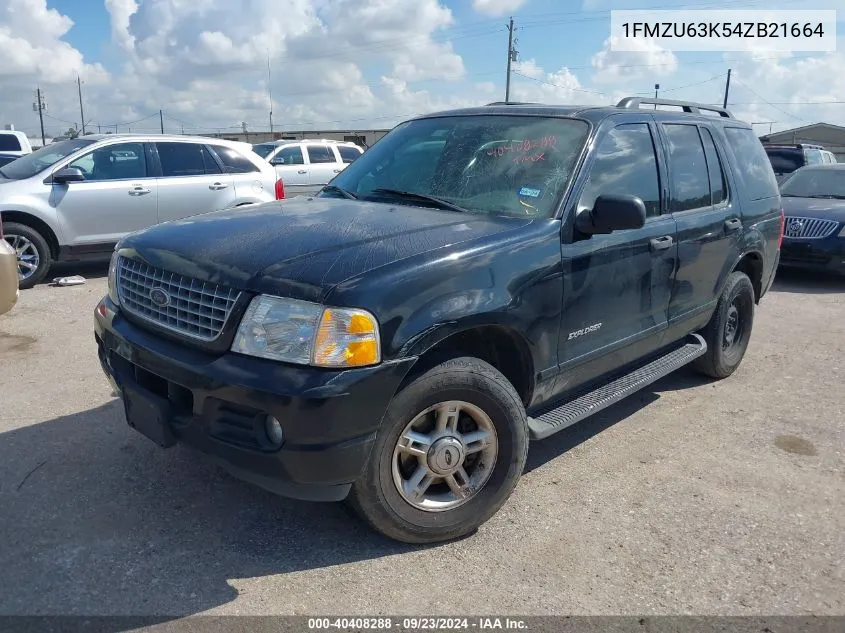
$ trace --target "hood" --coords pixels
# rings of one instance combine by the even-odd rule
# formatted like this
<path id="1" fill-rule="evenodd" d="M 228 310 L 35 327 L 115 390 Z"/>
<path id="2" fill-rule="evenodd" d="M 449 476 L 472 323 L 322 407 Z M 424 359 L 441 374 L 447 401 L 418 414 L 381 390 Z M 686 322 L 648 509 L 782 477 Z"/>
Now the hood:
<path id="1" fill-rule="evenodd" d="M 318 301 L 335 285 L 353 276 L 430 251 L 491 236 L 525 226 L 531 219 L 483 216 L 409 206 L 341 199 L 305 197 L 260 205 L 246 209 L 215 212 L 156 226 L 128 236 L 120 245 L 121 251 L 139 256 L 153 266 L 206 281 L 252 291 Z"/>
<path id="2" fill-rule="evenodd" d="M 782 206 L 785 216 L 815 218 L 845 222 L 845 200 L 837 199 L 782 197 Z"/>

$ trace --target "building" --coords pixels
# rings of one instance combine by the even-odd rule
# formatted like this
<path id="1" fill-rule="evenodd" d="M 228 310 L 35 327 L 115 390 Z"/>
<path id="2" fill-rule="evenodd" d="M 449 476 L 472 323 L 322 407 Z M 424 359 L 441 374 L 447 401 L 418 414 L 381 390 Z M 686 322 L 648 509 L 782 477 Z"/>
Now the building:
<path id="1" fill-rule="evenodd" d="M 245 131 L 205 134 L 203 136 L 246 142 L 253 144 L 276 140 L 324 139 L 353 142 L 363 147 L 369 147 L 386 134 L 389 130 L 381 129 L 379 130 L 333 130 L 283 131 L 270 133 L 269 131 Z"/>
<path id="2" fill-rule="evenodd" d="M 769 134 L 760 137 L 761 142 L 775 144 L 792 144 L 803 143 L 820 145 L 834 154 L 839 162 L 845 162 L 845 127 L 824 123 L 817 123 L 811 125 Z"/>

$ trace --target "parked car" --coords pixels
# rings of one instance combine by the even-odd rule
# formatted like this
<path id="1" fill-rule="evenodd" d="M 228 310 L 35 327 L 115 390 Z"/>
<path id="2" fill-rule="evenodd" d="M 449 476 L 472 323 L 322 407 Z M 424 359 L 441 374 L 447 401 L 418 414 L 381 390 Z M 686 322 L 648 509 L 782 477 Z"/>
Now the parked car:
<path id="1" fill-rule="evenodd" d="M 771 163 L 774 172 L 779 183 L 786 179 L 795 170 L 807 165 L 822 164 L 830 162 L 837 162 L 834 155 L 820 145 L 804 144 L 785 145 L 779 144 L 765 144 L 764 147 Z"/>
<path id="2" fill-rule="evenodd" d="M 32 287 L 46 276 L 53 262 L 109 257 L 117 241 L 126 234 L 155 224 L 211 211 L 273 200 L 284 196 L 283 188 L 271 167 L 252 151 L 248 144 L 201 137 L 125 135 L 91 135 L 51 144 L 0 168 L 0 209 L 6 221 L 6 240 L 18 243 L 21 288 Z"/>
<path id="3" fill-rule="evenodd" d="M 19 158 L 18 154 L 13 154 L 2 152 L 0 152 L 0 167 L 1 167 Z"/>
<path id="4" fill-rule="evenodd" d="M 10 130 L 0 130 L 0 152 L 17 156 L 22 156 L 32 152 L 32 148 L 29 139 L 23 132 Z"/>
<path id="5" fill-rule="evenodd" d="M 2 218 L 0 215 L 0 315 L 9 312 L 16 303 L 19 295 L 18 274 L 17 255 L 15 250 L 12 245 L 3 239 L 4 234 Z"/>
<path id="6" fill-rule="evenodd" d="M 780 266 L 786 267 L 845 274 L 845 164 L 802 167 L 795 171 L 780 187 L 786 219 Z"/>
<path id="7" fill-rule="evenodd" d="M 286 194 L 303 195 L 315 194 L 335 176 L 365 151 L 354 143 L 329 140 L 315 140 L 309 139 L 300 141 L 279 141 L 254 145 L 253 150 L 275 167 L 277 177 L 283 180 Z"/>
<path id="8" fill-rule="evenodd" d="M 314 196 L 261 205 L 241 213 L 221 212 L 138 232 L 120 241 L 112 261 L 108 294 L 95 309 L 95 332 L 102 368 L 124 401 L 128 424 L 165 448 L 180 441 L 216 458 L 238 476 L 281 494 L 310 500 L 348 500 L 372 526 L 394 539 L 421 544 L 467 535 L 494 514 L 511 494 L 525 466 L 529 439 L 542 439 L 582 420 L 689 362 L 709 377 L 727 378 L 740 366 L 752 332 L 755 306 L 768 291 L 776 270 L 783 220 L 777 184 L 762 147 L 749 125 L 712 106 L 628 97 L 615 107 L 552 106 L 500 104 L 425 115 L 399 125 Z M 639 107 L 656 103 L 686 110 L 674 112 Z"/>

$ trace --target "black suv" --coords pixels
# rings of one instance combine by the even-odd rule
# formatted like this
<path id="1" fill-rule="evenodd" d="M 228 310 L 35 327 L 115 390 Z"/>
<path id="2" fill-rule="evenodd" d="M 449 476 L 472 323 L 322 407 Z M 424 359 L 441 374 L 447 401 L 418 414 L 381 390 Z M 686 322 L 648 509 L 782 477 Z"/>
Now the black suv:
<path id="1" fill-rule="evenodd" d="M 784 145 L 764 143 L 764 148 L 768 156 L 777 180 L 780 183 L 796 170 L 808 165 L 823 164 L 834 161 L 832 154 L 819 145 L 805 144 Z"/>
<path id="2" fill-rule="evenodd" d="M 524 468 L 530 439 L 541 439 L 576 423 L 689 362 L 717 379 L 729 376 L 740 365 L 751 335 L 755 306 L 773 282 L 783 229 L 781 202 L 771 166 L 753 130 L 723 110 L 697 104 L 627 98 L 614 107 L 568 107 L 503 103 L 421 116 L 399 125 L 315 195 L 171 222 L 133 234 L 117 245 L 109 276 L 109 293 L 95 309 L 95 331 L 101 365 L 123 400 L 129 425 L 166 448 L 179 441 L 213 457 L 237 476 L 284 495 L 312 500 L 348 500 L 371 525 L 394 539 L 419 543 L 455 538 L 473 531 L 504 505 Z M 642 103 L 678 108 L 676 112 L 639 107 Z"/>

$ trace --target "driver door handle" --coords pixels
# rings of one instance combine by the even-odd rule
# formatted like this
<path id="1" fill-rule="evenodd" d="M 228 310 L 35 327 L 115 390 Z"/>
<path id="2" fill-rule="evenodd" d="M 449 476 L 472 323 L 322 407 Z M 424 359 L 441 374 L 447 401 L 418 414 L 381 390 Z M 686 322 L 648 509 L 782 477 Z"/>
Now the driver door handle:
<path id="1" fill-rule="evenodd" d="M 336 174 L 341 172 L 343 170 L 339 169 L 334 169 L 333 172 L 336 173 Z"/>
<path id="2" fill-rule="evenodd" d="M 728 233 L 738 230 L 742 228 L 742 223 L 740 219 L 735 218 L 727 220 L 724 224 L 725 230 Z"/>
<path id="3" fill-rule="evenodd" d="M 128 194 L 132 196 L 139 196 L 151 193 L 151 189 L 146 188 L 140 185 L 137 185 L 128 191 Z"/>
<path id="4" fill-rule="evenodd" d="M 229 184 L 218 182 L 216 182 L 210 185 L 209 184 L 209 189 L 214 190 L 222 190 L 228 188 Z"/>
<path id="5" fill-rule="evenodd" d="M 307 170 L 298 170 L 297 174 L 306 174 L 307 172 Z"/>
<path id="6" fill-rule="evenodd" d="M 650 240 L 650 247 L 652 251 L 658 251 L 665 250 L 669 248 L 674 244 L 674 240 L 672 236 L 661 236 L 663 237 L 655 238 Z"/>

